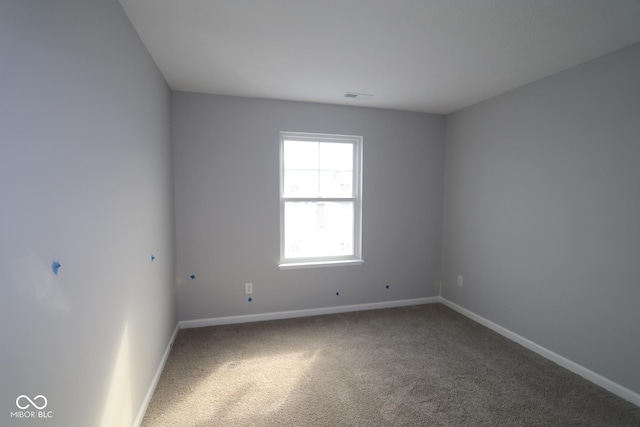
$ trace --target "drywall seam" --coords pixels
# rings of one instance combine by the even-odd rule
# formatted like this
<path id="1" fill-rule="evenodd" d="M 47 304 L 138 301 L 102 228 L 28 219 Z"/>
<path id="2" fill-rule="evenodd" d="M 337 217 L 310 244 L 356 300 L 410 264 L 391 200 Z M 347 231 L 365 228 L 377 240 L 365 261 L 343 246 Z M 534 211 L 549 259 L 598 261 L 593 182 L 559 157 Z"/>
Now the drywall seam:
<path id="1" fill-rule="evenodd" d="M 165 365 L 168 359 L 179 329 L 179 323 L 177 323 L 160 362 L 150 385 L 140 408 L 132 426 L 139 427 L 141 424 L 149 404 L 154 393 Z"/>
<path id="2" fill-rule="evenodd" d="M 409 299 L 382 302 L 319 308 L 288 311 L 266 313 L 223 317 L 191 320 L 184 320 L 179 322 L 180 329 L 230 324 L 245 323 L 270 320 L 294 318 L 359 311 L 425 304 L 435 303 L 440 302 L 438 297 L 427 297 L 423 298 Z"/>
<path id="3" fill-rule="evenodd" d="M 450 301 L 443 297 L 436 297 L 445 305 L 482 325 L 487 327 L 507 338 L 559 365 L 622 398 L 640 407 L 640 394 L 626 388 L 546 348 L 519 335 L 509 330 Z"/>

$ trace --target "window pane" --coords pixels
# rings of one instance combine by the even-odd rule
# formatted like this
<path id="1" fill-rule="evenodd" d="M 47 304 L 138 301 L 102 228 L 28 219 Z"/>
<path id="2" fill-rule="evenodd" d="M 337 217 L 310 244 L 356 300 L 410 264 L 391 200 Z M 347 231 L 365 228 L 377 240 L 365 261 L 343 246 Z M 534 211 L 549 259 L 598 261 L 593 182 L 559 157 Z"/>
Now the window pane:
<path id="1" fill-rule="evenodd" d="M 354 234 L 354 202 L 286 202 L 284 208 L 285 234 L 284 249 L 286 258 L 306 258 L 326 256 L 348 256 L 354 254 L 353 238 Z"/>
<path id="2" fill-rule="evenodd" d="M 284 140 L 284 169 L 311 170 L 319 170 L 319 143 L 311 141 L 302 141 Z"/>
<path id="3" fill-rule="evenodd" d="M 297 197 L 318 197 L 318 172 L 314 170 L 313 171 L 303 170 L 284 170 L 284 197 L 296 198 Z"/>
<path id="4" fill-rule="evenodd" d="M 333 171 L 320 171 L 320 195 L 323 197 L 342 197 L 349 198 L 353 197 L 353 173 L 349 171 L 331 170 Z"/>
<path id="5" fill-rule="evenodd" d="M 353 168 L 353 144 L 347 143 L 321 143 L 319 149 L 320 170 L 328 170 L 351 171 Z"/>

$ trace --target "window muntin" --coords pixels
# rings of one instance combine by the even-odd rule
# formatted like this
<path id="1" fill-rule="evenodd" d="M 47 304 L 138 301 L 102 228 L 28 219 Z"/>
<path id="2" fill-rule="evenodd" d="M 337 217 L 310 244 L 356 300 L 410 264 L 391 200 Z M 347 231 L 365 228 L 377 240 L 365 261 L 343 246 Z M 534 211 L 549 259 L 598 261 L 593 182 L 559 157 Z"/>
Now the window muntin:
<path id="1" fill-rule="evenodd" d="M 360 228 L 361 208 L 361 191 L 360 162 L 362 150 L 362 136 L 353 136 L 281 132 L 281 203 L 281 264 L 312 263 L 337 261 L 360 260 L 361 234 Z"/>

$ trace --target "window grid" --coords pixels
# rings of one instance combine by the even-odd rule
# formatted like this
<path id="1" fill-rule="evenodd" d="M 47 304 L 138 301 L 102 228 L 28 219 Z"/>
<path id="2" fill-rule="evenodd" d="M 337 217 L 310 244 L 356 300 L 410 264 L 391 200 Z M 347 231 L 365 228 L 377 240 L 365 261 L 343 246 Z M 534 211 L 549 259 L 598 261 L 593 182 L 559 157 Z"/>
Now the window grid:
<path id="1" fill-rule="evenodd" d="M 347 135 L 309 134 L 305 133 L 281 132 L 280 167 L 280 265 L 328 263 L 338 261 L 361 261 L 361 171 L 362 137 Z M 290 179 L 292 170 L 315 172 L 315 197 L 304 195 L 295 195 L 299 188 L 285 188 L 285 182 Z M 314 161 L 295 159 L 293 167 L 286 167 L 285 156 L 291 161 L 291 152 L 296 152 L 300 146 L 294 148 L 292 144 L 317 143 L 316 159 L 314 168 L 307 167 Z M 323 154 L 323 149 L 332 148 L 338 151 L 350 152 L 350 156 L 345 156 L 349 161 L 349 168 L 344 168 L 345 173 L 351 173 L 351 180 L 340 183 L 343 169 L 337 170 L 333 167 L 324 167 L 328 164 L 346 164 L 340 159 L 327 159 Z M 286 247 L 287 239 L 294 227 L 287 216 L 293 215 L 296 210 L 297 238 L 302 241 L 306 237 L 299 237 L 306 232 L 308 238 L 306 247 L 298 254 L 293 252 L 300 247 Z M 348 190 L 349 195 L 336 197 L 335 189 L 325 189 L 327 182 L 321 175 L 326 172 L 333 174 L 333 179 L 339 182 L 338 191 L 342 192 Z M 312 236 L 311 226 L 306 228 L 300 225 L 306 216 L 308 223 L 315 223 L 316 230 L 321 230 Z M 351 150 L 341 150 L 336 144 L 348 144 Z M 348 218 L 347 224 L 335 219 Z M 303 168 L 299 167 L 303 162 L 308 164 Z M 335 238 L 339 240 L 330 241 L 331 237 Z M 348 241 L 341 237 L 349 236 Z M 331 196 L 325 196 L 327 190 Z M 334 250 L 330 251 L 331 243 Z M 310 219 L 314 214 L 316 219 Z M 288 145 L 289 151 L 284 150 Z"/>

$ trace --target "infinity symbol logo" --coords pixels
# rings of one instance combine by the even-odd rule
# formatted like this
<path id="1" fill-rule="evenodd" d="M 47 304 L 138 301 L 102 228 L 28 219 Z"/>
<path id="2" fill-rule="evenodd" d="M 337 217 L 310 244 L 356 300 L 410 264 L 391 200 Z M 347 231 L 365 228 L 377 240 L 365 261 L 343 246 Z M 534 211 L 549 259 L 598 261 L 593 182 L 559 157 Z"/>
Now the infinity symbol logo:
<path id="1" fill-rule="evenodd" d="M 32 399 L 25 395 L 20 395 L 16 400 L 16 405 L 18 408 L 23 410 L 28 408 L 32 405 L 34 407 L 39 410 L 43 409 L 47 406 L 48 402 L 45 396 L 41 395 L 36 396 Z M 41 407 L 36 403 L 40 398 L 44 402 Z M 23 406 L 19 403 L 26 399 L 27 403 Z"/>

